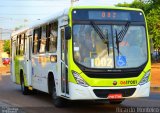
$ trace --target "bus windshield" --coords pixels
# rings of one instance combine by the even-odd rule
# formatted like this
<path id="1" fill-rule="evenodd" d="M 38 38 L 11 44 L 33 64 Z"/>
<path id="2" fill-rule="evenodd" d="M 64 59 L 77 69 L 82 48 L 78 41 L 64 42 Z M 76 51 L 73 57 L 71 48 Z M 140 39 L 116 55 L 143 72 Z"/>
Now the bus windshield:
<path id="1" fill-rule="evenodd" d="M 110 68 L 108 69 L 117 68 L 135 68 L 140 66 L 144 64 L 147 60 L 147 44 L 145 28 L 143 25 L 129 25 L 127 29 L 125 29 L 126 24 L 114 24 L 110 25 L 104 24 L 96 24 L 97 28 L 99 31 L 96 30 L 92 24 L 74 24 L 73 27 L 73 41 L 74 61 L 85 67 L 92 68 Z M 100 34 L 103 35 L 103 38 L 100 36 L 98 32 L 102 32 Z M 104 42 L 107 41 L 107 43 Z"/>

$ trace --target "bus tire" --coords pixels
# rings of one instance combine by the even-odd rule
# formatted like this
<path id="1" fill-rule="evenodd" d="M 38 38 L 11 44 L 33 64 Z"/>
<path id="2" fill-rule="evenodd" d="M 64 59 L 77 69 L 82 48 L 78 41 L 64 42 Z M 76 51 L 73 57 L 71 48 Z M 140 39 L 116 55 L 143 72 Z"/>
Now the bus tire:
<path id="1" fill-rule="evenodd" d="M 115 104 L 113 105 L 117 104 L 121 104 L 124 100 L 109 100 L 110 105 L 111 104 Z"/>
<path id="2" fill-rule="evenodd" d="M 58 96 L 57 97 L 56 88 L 54 86 L 52 96 L 54 106 L 60 108 L 65 106 L 65 104 L 64 99 Z"/>
<path id="3" fill-rule="evenodd" d="M 21 80 L 20 78 L 21 82 L 20 80 L 21 84 L 21 90 L 23 95 L 28 95 L 29 94 L 29 90 L 28 87 L 25 86 L 24 79 L 24 77 L 21 72 Z"/>
<path id="4" fill-rule="evenodd" d="M 54 106 L 60 108 L 65 106 L 65 102 L 64 99 L 58 96 L 57 96 L 55 84 L 53 85 L 52 98 Z"/>

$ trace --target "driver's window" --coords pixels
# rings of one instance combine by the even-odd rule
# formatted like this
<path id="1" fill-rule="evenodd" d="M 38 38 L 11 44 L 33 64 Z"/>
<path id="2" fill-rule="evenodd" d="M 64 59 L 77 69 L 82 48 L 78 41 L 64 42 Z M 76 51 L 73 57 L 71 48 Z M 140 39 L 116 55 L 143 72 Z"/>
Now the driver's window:
<path id="1" fill-rule="evenodd" d="M 97 25 L 97 26 L 100 30 L 98 33 L 95 28 L 93 26 L 89 25 L 74 25 L 73 28 L 73 37 L 74 53 L 74 57 L 75 61 L 76 61 L 81 64 L 87 67 L 98 68 L 103 68 L 105 67 L 112 68 L 114 64 L 113 63 L 113 46 L 112 41 L 111 26 L 107 25 Z M 103 37 L 99 36 L 101 35 L 105 35 Z M 106 44 L 104 41 L 104 40 L 108 42 Z"/>

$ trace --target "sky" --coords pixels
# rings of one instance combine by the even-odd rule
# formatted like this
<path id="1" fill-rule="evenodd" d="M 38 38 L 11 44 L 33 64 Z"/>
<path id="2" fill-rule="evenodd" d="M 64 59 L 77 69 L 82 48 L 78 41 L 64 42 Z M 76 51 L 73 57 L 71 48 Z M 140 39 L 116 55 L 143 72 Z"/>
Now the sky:
<path id="1" fill-rule="evenodd" d="M 9 33 L 17 27 L 23 25 L 23 26 L 28 24 L 35 20 L 41 19 L 50 15 L 59 10 L 63 9 L 64 7 L 68 7 L 71 5 L 70 2 L 72 0 L 0 0 L 0 32 L 4 33 L 2 34 L 4 35 L 0 35 L 0 40 L 2 36 L 3 39 L 8 38 L 9 38 Z M 97 5 L 114 6 L 115 4 L 127 2 L 128 3 L 130 3 L 134 0 L 79 0 L 79 1 L 74 3 L 74 5 Z"/>

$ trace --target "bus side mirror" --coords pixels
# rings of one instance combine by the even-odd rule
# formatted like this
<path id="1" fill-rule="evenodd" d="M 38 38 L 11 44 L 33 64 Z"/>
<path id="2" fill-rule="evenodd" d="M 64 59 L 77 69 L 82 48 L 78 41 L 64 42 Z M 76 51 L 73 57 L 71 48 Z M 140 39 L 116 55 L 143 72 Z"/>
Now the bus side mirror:
<path id="1" fill-rule="evenodd" d="M 71 39 L 71 28 L 72 27 L 68 26 L 66 27 L 65 28 L 65 39 L 67 40 Z"/>

